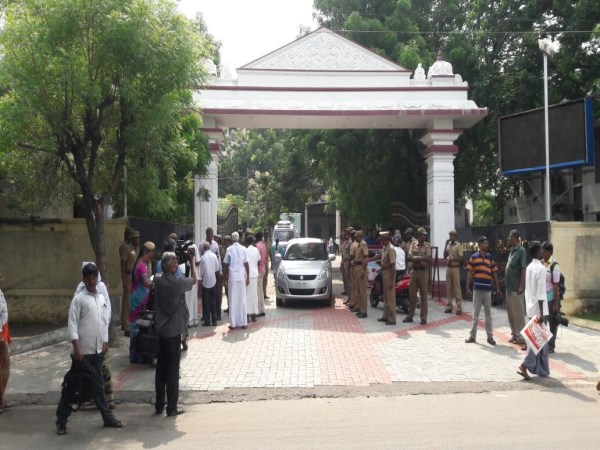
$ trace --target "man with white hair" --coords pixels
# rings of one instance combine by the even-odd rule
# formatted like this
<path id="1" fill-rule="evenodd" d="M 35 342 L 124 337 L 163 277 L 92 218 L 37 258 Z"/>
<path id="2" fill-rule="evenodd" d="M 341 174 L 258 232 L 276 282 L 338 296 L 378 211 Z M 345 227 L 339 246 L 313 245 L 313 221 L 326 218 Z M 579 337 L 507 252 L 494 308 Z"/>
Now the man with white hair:
<path id="1" fill-rule="evenodd" d="M 202 250 L 203 254 L 200 260 L 200 270 L 202 285 L 202 290 L 203 322 L 203 326 L 217 325 L 217 279 L 220 270 L 218 257 L 212 252 L 210 242 L 204 241 Z"/>
<path id="2" fill-rule="evenodd" d="M 235 232 L 231 234 L 232 244 L 228 249 L 223 262 L 224 276 L 224 280 L 228 287 L 228 298 L 230 323 L 229 328 L 233 329 L 238 327 L 247 328 L 247 311 L 246 288 L 250 281 L 249 272 L 248 256 L 245 248 L 239 244 L 239 233 Z"/>

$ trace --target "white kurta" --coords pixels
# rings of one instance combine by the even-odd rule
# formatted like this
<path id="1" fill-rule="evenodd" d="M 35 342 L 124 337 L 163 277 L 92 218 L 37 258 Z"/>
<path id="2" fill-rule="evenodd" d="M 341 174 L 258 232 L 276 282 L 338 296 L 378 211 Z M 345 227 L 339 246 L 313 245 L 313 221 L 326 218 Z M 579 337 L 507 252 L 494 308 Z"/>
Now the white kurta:
<path id="1" fill-rule="evenodd" d="M 245 248 L 236 242 L 227 249 L 227 253 L 224 262 L 228 264 L 229 269 L 228 284 L 228 297 L 230 326 L 234 327 L 247 326 L 247 313 L 246 286 L 246 273 L 244 263 L 248 263 L 248 256 Z"/>
<path id="2" fill-rule="evenodd" d="M 260 254 L 258 249 L 255 246 L 251 245 L 245 250 L 247 251 L 249 268 L 250 282 L 248 286 L 246 295 L 247 299 L 247 313 L 252 315 L 259 314 L 258 293 L 258 264 L 260 260 Z"/>

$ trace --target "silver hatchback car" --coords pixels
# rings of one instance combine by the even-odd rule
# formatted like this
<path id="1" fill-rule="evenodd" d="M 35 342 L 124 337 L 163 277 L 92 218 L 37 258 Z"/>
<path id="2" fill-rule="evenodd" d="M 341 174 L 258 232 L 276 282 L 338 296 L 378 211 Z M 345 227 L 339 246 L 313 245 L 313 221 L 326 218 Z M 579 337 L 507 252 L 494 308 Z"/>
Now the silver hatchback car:
<path id="1" fill-rule="evenodd" d="M 275 276 L 276 296 L 276 306 L 282 306 L 286 300 L 323 300 L 328 305 L 333 304 L 332 283 L 332 271 L 331 262 L 336 259 L 334 254 L 327 255 L 326 243 L 322 239 L 310 238 L 297 238 L 289 241 L 284 255 L 275 254 L 276 263 L 282 260 Z"/>

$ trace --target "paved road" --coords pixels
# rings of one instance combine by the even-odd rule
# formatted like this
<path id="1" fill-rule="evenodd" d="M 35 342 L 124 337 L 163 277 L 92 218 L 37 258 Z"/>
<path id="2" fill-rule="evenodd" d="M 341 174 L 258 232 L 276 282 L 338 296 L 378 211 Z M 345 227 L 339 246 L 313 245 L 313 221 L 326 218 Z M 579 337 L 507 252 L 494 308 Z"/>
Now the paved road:
<path id="1" fill-rule="evenodd" d="M 325 398 L 294 400 L 225 403 L 189 406 L 187 414 L 174 418 L 154 416 L 152 407 L 138 404 L 127 404 L 120 407 L 119 417 L 126 422 L 126 427 L 119 430 L 102 428 L 99 414 L 94 410 L 73 414 L 68 436 L 55 436 L 51 417 L 55 408 L 48 406 L 26 406 L 12 409 L 0 417 L 0 440 L 5 448 L 17 449 L 34 448 L 62 449 L 99 448 L 122 449 L 162 448 L 185 449 L 191 448 L 246 449 L 348 449 L 395 448 L 428 449 L 481 448 L 492 449 L 521 448 L 538 449 L 559 448 L 598 449 L 597 423 L 599 394 L 590 388 L 580 389 L 561 388 L 541 391 L 495 391 L 479 394 L 451 394 L 372 398 L 362 397 L 339 399 Z"/>
<path id="2" fill-rule="evenodd" d="M 342 397 L 366 395 L 386 396 L 419 393 L 475 392 L 494 390 L 531 389 L 566 386 L 595 386 L 600 365 L 599 332 L 573 326 L 559 330 L 556 354 L 551 357 L 552 378 L 523 383 L 515 371 L 525 354 L 517 347 L 508 343 L 510 335 L 505 310 L 493 310 L 494 332 L 498 345 L 493 347 L 486 343 L 484 329 L 481 323 L 477 344 L 465 344 L 471 320 L 471 302 L 466 302 L 462 316 L 443 314 L 445 304 L 430 299 L 429 324 L 402 324 L 400 315 L 398 325 L 390 327 L 376 321 L 383 309 L 369 307 L 368 319 L 358 319 L 342 303 L 342 297 L 338 296 L 334 307 L 298 304 L 276 309 L 271 277 L 271 300 L 265 317 L 250 325 L 247 330 L 228 330 L 227 315 L 218 327 L 202 327 L 191 329 L 192 337 L 181 367 L 181 386 L 183 402 L 194 403 L 256 399 L 311 397 Z M 63 343 L 12 357 L 12 371 L 7 396 L 9 402 L 54 404 L 58 399 L 59 386 L 69 365 L 70 344 Z M 154 372 L 150 367 L 130 364 L 127 359 L 128 339 L 121 337 L 119 348 L 111 349 L 111 362 L 117 401 L 149 402 L 153 399 Z M 340 293 L 341 287 L 338 280 L 334 288 Z"/>

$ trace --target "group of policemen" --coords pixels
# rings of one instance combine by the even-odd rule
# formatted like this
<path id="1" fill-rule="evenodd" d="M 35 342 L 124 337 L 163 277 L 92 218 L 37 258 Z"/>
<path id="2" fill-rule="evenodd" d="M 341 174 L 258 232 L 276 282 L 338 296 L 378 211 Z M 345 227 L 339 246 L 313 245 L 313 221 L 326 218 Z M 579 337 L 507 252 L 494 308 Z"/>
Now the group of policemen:
<path id="1" fill-rule="evenodd" d="M 427 324 L 427 297 L 429 278 L 429 267 L 431 255 L 431 245 L 426 241 L 427 233 L 424 228 L 419 228 L 415 239 L 412 228 L 406 228 L 403 240 L 398 230 L 392 238 L 389 231 L 380 232 L 381 252 L 370 258 L 368 247 L 363 238 L 363 231 L 350 227 L 342 232 L 340 250 L 342 257 L 342 264 L 341 268 L 344 288 L 344 292 L 347 296 L 345 303 L 359 318 L 367 318 L 367 264 L 372 261 L 379 261 L 383 283 L 384 310 L 382 317 L 377 320 L 391 326 L 396 324 L 396 315 L 395 284 L 400 273 L 396 270 L 396 263 L 397 253 L 392 241 L 400 247 L 406 256 L 406 268 L 410 276 L 409 297 L 410 301 L 408 314 L 402 322 L 412 322 L 417 306 L 417 292 L 420 296 L 420 324 Z"/>

